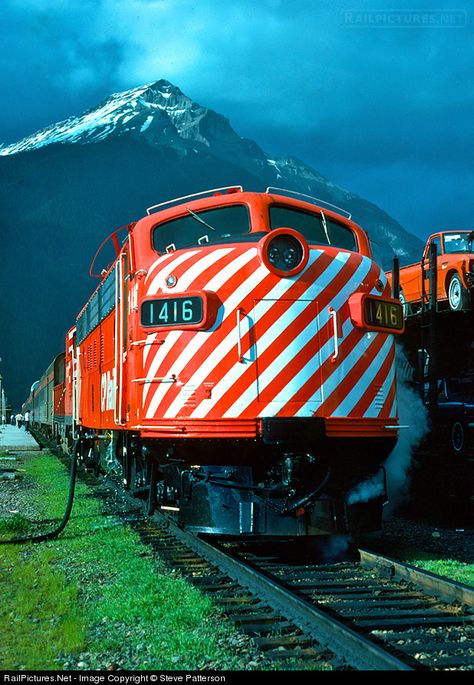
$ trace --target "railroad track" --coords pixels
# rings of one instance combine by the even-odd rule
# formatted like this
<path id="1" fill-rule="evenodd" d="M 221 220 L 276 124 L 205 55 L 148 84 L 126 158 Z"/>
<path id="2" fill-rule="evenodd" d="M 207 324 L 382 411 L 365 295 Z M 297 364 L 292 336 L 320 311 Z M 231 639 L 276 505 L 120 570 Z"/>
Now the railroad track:
<path id="1" fill-rule="evenodd" d="M 201 538 L 181 529 L 169 518 L 157 513 L 152 519 L 145 516 L 138 502 L 109 480 L 102 493 L 105 499 L 110 499 L 110 485 L 134 508 L 125 510 L 124 517 L 139 533 L 143 541 L 164 561 L 202 591 L 211 594 L 213 600 L 241 632 L 251 637 L 267 659 L 283 662 L 283 668 L 299 669 L 306 668 L 376 670 L 474 670 L 474 589 L 364 550 L 356 550 L 358 560 L 335 563 L 308 563 L 308 541 L 304 541 L 307 559 L 295 559 L 292 548 L 284 542 L 271 545 L 240 541 L 219 543 Z M 98 479 L 89 475 L 86 480 L 92 485 Z"/>
<path id="2" fill-rule="evenodd" d="M 201 590 L 212 594 L 213 599 L 243 633 L 251 636 L 268 658 L 289 661 L 292 668 L 322 667 L 369 670 L 474 670 L 474 589 L 360 549 L 360 560 L 331 564 L 292 563 L 284 560 L 278 551 L 242 541 L 220 543 L 198 538 L 159 515 L 152 521 L 145 519 L 134 523 L 144 542 L 151 545 L 158 555 Z"/>
<path id="3" fill-rule="evenodd" d="M 283 564 L 280 559 L 266 559 L 254 551 L 239 550 L 235 553 L 261 572 L 267 574 L 304 602 L 324 610 L 349 629 L 397 659 L 399 663 L 394 663 L 394 668 L 430 669 L 474 670 L 474 589 L 365 550 L 359 550 L 360 561 L 334 564 Z M 369 651 L 369 664 L 374 656 L 373 667 L 377 668 L 377 659 L 382 658 L 380 653 Z M 356 661 L 351 663 L 356 667 L 359 649 L 354 639 Z M 360 652 L 366 647 L 361 641 Z"/>

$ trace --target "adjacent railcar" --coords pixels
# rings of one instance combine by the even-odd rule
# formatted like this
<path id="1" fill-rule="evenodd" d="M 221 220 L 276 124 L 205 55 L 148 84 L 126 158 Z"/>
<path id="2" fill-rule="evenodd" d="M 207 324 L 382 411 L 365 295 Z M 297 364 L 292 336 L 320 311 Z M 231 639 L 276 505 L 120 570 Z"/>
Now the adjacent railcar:
<path id="1" fill-rule="evenodd" d="M 70 440 L 72 424 L 70 412 L 66 413 L 65 400 L 65 354 L 63 351 L 52 361 L 39 380 L 32 385 L 30 394 L 23 406 L 23 412 L 30 411 L 30 423 L 33 429 L 40 430 L 50 439 L 67 444 Z"/>
<path id="2" fill-rule="evenodd" d="M 71 414 L 73 435 L 81 438 L 81 454 L 87 465 L 115 473 L 134 494 L 147 498 L 150 513 L 157 507 L 174 515 L 186 527 L 202 534 L 294 536 L 379 529 L 386 490 L 382 464 L 396 443 L 398 428 L 393 336 L 404 331 L 401 303 L 391 298 L 386 276 L 372 258 L 367 234 L 342 211 L 308 196 L 269 187 L 265 193 L 244 192 L 241 186 L 199 193 L 149 208 L 146 216 L 131 226 L 116 258 L 66 336 L 64 406 Z M 357 485 L 379 475 L 378 495 L 368 502 L 357 502 Z"/>

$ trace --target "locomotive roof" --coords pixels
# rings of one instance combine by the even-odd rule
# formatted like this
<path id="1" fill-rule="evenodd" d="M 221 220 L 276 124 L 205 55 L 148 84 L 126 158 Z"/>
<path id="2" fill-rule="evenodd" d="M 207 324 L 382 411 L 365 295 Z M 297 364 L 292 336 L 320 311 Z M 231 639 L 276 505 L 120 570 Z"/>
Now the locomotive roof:
<path id="1" fill-rule="evenodd" d="M 150 217 L 151 223 L 155 223 L 157 218 L 166 219 L 173 217 L 182 208 L 189 207 L 193 209 L 201 209 L 242 202 L 260 201 L 264 205 L 274 204 L 275 200 L 282 203 L 303 208 L 314 211 L 316 209 L 323 210 L 334 218 L 355 225 L 351 220 L 351 214 L 345 210 L 323 200 L 291 190 L 269 187 L 264 192 L 246 191 L 240 186 L 231 186 L 226 188 L 214 189 L 173 199 L 147 208 L 147 215 L 140 222 L 145 221 L 148 225 Z"/>
<path id="2" fill-rule="evenodd" d="M 249 194 L 240 185 L 238 186 L 229 186 L 203 191 L 162 202 L 146 209 L 149 216 L 153 211 L 167 206 L 179 204 L 184 202 L 185 200 L 192 201 L 205 196 L 210 197 L 218 197 L 224 195 L 239 193 Z M 266 190 L 264 194 L 283 194 L 284 197 L 301 198 L 306 202 L 309 200 L 311 204 L 315 204 L 319 207 L 320 204 L 337 211 L 337 213 L 347 216 L 348 219 L 351 219 L 351 213 L 345 210 L 340 208 L 333 204 L 321 199 L 296 191 L 269 186 Z M 262 193 L 250 193 L 260 195 Z"/>

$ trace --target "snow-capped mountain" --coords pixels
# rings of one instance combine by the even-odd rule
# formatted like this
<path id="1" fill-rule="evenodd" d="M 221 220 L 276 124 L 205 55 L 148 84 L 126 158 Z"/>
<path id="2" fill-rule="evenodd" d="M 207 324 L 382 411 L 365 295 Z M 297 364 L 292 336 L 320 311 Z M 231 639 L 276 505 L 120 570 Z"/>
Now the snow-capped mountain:
<path id="1" fill-rule="evenodd" d="M 0 228 L 3 284 L 10 289 L 0 306 L 0 347 L 4 361 L 2 373 L 9 369 L 9 386 L 17 387 L 23 402 L 33 379 L 42 373 L 45 360 L 50 360 L 63 346 L 63 336 L 95 285 L 89 278 L 89 266 L 97 247 L 111 231 L 143 216 L 147 207 L 169 199 L 219 186 L 242 185 L 247 190 L 261 191 L 271 186 L 297 191 L 327 201 L 352 213 L 353 219 L 369 232 L 376 259 L 388 269 L 395 252 L 404 262 L 417 260 L 423 245 L 377 206 L 335 184 L 301 161 L 290 156 L 278 158 L 267 154 L 254 142 L 238 135 L 224 116 L 196 103 L 168 81 L 161 81 L 112 95 L 96 107 L 43 129 L 15 143 L 0 147 Z"/>
<path id="2" fill-rule="evenodd" d="M 0 155 L 8 155 L 31 150 L 57 143 L 73 143 L 88 144 L 101 141 L 110 137 L 128 135 L 139 135 L 157 143 L 156 134 L 160 137 L 165 134 L 169 142 L 179 138 L 208 146 L 212 145 L 206 134 L 215 135 L 219 126 L 225 135 L 229 135 L 237 140 L 241 140 L 232 129 L 227 119 L 194 102 L 168 81 L 161 81 L 111 95 L 103 103 L 79 116 L 72 117 L 42 129 L 12 145 L 0 145 Z"/>
<path id="3" fill-rule="evenodd" d="M 166 80 L 160 81 L 112 95 L 102 103 L 79 116 L 72 117 L 43 129 L 13 144 L 0 146 L 0 156 L 8 156 L 40 149 L 55 144 L 76 144 L 87 145 L 123 138 L 144 142 L 154 147 L 172 149 L 181 156 L 191 156 L 210 153 L 233 164 L 238 164 L 269 185 L 284 187 L 306 193 L 340 206 L 354 215 L 354 219 L 367 229 L 375 243 L 374 250 L 377 258 L 387 265 L 395 253 L 405 262 L 416 257 L 422 244 L 376 206 L 330 181 L 301 161 L 291 157 L 271 158 L 253 141 L 240 137 L 232 128 L 227 118 L 198 104 L 182 93 L 180 89 Z M 204 189 L 196 184 L 189 191 Z"/>

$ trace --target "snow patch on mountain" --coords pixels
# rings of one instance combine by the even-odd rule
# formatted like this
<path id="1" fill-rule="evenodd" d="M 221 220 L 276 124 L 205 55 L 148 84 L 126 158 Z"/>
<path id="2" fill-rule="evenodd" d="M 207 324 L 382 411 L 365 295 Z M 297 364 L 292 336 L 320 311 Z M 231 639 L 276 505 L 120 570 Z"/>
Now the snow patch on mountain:
<path id="1" fill-rule="evenodd" d="M 111 95 L 96 107 L 36 132 L 13 144 L 0 145 L 0 156 L 6 157 L 56 144 L 71 144 L 88 145 L 112 138 L 116 140 L 127 137 L 136 141 L 142 141 L 151 147 L 171 150 L 170 160 L 202 155 L 204 166 L 227 164 L 240 169 L 264 186 L 276 186 L 311 196 L 353 215 L 354 220 L 370 232 L 377 258 L 382 263 L 392 259 L 394 254 L 414 262 L 413 256 L 422 250 L 421 241 L 409 234 L 395 221 L 379 208 L 355 194 L 337 185 L 300 160 L 290 156 L 275 157 L 266 153 L 256 143 L 237 134 L 226 117 L 198 104 L 182 93 L 178 87 L 163 79 L 156 82 Z"/>
<path id="2" fill-rule="evenodd" d="M 155 120 L 162 121 L 163 114 L 182 138 L 195 140 L 209 147 L 209 142 L 199 130 L 200 123 L 210 111 L 195 103 L 169 82 L 162 80 L 157 82 L 112 95 L 97 107 L 89 110 L 80 116 L 69 118 L 45 128 L 15 143 L 7 145 L 0 145 L 0 156 L 11 155 L 57 143 L 91 143 L 112 136 L 133 132 L 138 134 L 146 132 Z"/>

